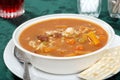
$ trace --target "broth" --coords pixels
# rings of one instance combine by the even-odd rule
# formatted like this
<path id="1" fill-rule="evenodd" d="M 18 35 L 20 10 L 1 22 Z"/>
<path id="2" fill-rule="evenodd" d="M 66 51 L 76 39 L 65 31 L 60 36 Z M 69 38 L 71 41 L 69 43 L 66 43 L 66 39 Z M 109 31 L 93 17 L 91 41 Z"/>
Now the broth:
<path id="1" fill-rule="evenodd" d="M 106 44 L 108 39 L 108 35 L 104 29 L 103 29 L 98 25 L 94 23 L 87 21 L 78 19 L 66 18 L 63 18 L 59 19 L 54 19 L 48 20 L 31 25 L 26 29 L 22 32 L 19 38 L 19 41 L 22 47 L 30 51 L 35 53 L 36 54 L 44 55 L 48 56 L 65 57 L 75 56 L 87 54 L 91 52 L 95 51 L 101 48 Z"/>

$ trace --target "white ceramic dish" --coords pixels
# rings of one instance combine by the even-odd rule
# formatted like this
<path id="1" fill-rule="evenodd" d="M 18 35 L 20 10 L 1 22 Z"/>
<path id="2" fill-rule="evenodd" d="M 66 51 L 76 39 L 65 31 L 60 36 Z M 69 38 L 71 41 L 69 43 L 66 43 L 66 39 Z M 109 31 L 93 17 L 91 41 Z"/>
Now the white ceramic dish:
<path id="1" fill-rule="evenodd" d="M 15 46 L 13 42 L 13 40 L 10 40 L 6 47 L 4 51 L 4 56 L 3 54 L 4 61 L 9 70 L 14 74 L 19 77 L 22 78 L 23 72 L 23 64 L 20 63 L 15 57 L 13 53 L 14 49 L 14 45 Z M 30 65 L 29 64 L 30 75 L 31 73 L 31 78 L 35 78 L 31 80 L 83 80 L 79 78 L 76 76 L 79 74 L 64 75 L 57 75 L 51 74 L 44 72 L 41 71 L 34 68 Z M 110 46 L 111 47 L 119 46 L 120 45 L 119 40 L 120 42 L 120 36 L 117 36 L 116 34 L 115 39 Z M 109 75 L 112 76 L 114 75 Z"/>
<path id="2" fill-rule="evenodd" d="M 110 25 L 99 19 L 93 17 L 87 16 L 76 14 L 54 14 L 52 15 L 48 15 L 40 17 L 35 18 L 28 21 L 24 23 L 18 27 L 17 28 L 14 32 L 13 35 L 13 41 L 18 48 L 26 54 L 27 54 L 30 60 L 31 64 L 35 67 L 39 69 L 50 73 L 59 74 L 69 74 L 76 73 L 85 69 L 95 63 L 102 55 L 102 53 L 98 53 L 105 49 L 109 47 L 108 46 L 112 43 L 111 42 L 114 37 L 115 36 L 114 31 Z M 19 37 L 23 30 L 30 26 L 32 24 L 33 24 L 47 20 L 54 19 L 58 19 L 56 18 L 60 19 L 58 18 L 68 18 L 81 19 L 89 21 L 97 24 L 101 26 L 108 34 L 108 41 L 105 46 L 100 49 L 90 53 L 91 54 L 79 55 L 81 56 L 67 57 L 56 57 L 46 56 L 35 54 L 21 47 L 19 41 Z"/>

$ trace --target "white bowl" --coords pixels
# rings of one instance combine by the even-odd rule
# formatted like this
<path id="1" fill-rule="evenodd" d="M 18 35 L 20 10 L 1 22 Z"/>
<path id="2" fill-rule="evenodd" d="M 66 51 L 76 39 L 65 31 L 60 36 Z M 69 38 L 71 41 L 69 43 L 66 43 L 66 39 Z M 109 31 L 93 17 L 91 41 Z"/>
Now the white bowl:
<path id="1" fill-rule="evenodd" d="M 107 48 L 108 48 L 113 39 L 115 34 L 114 31 L 110 25 L 99 19 L 93 17 L 87 16 L 76 14 L 55 14 L 51 15 L 48 15 L 35 18 L 27 21 L 22 24 L 18 27 L 17 28 L 14 32 L 13 35 L 13 40 L 15 44 L 15 46 L 25 53 L 27 55 L 28 55 L 30 61 L 33 66 L 43 71 L 56 74 L 69 74 L 76 73 L 83 70 L 87 68 L 93 64 L 98 60 L 100 59 L 103 53 L 100 52 Z M 31 24 L 38 23 L 38 22 L 50 19 L 55 19 L 57 18 L 71 18 L 87 20 L 97 24 L 101 26 L 108 34 L 108 41 L 106 45 L 100 49 L 96 51 L 92 52 L 88 54 L 78 56 L 70 57 L 56 57 L 46 56 L 35 54 L 25 49 L 20 45 L 19 41 L 19 37 L 22 31 L 31 25 Z"/>

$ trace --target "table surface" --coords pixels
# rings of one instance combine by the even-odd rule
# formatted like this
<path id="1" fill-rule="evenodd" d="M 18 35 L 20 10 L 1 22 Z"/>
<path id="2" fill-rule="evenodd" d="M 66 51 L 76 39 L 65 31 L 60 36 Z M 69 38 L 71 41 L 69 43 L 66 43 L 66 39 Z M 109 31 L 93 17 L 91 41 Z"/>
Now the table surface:
<path id="1" fill-rule="evenodd" d="M 32 18 L 40 16 L 49 14 L 66 13 L 72 13 L 79 14 L 77 8 L 77 0 L 25 0 L 25 6 L 24 4 L 25 10 L 25 14 L 24 14 L 21 16 L 17 18 L 13 19 L 6 19 L 0 18 L 0 80 L 22 80 L 16 76 L 12 73 L 10 71 L 6 66 L 3 59 L 3 53 L 6 46 L 10 39 L 11 39 L 13 31 L 22 23 Z M 101 3 L 102 8 L 99 18 L 99 19 L 103 20 L 109 24 L 114 28 L 116 34 L 119 35 L 120 35 L 120 19 L 113 18 L 112 19 L 109 15 L 107 8 L 107 0 L 102 0 L 102 5 Z M 106 80 L 120 80 L 120 73 L 117 74 L 112 77 Z M 13 62 L 12 64 L 14 64 Z"/>

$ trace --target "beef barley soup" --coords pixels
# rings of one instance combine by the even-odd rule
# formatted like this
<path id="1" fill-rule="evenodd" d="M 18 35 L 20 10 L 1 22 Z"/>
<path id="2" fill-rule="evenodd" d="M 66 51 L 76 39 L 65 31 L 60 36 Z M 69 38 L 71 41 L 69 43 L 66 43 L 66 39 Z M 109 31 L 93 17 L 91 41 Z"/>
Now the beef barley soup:
<path id="1" fill-rule="evenodd" d="M 106 44 L 108 39 L 108 35 L 104 29 L 103 29 L 98 25 L 94 23 L 87 21 L 78 19 L 66 18 L 63 18 L 59 19 L 54 19 L 48 20 L 31 25 L 26 29 L 22 32 L 19 38 L 19 43 L 20 41 L 21 46 L 30 51 L 35 53 L 36 54 L 44 55 L 49 56 L 64 57 L 68 57 L 82 55 L 87 54 L 91 52 L 95 51 L 101 48 Z"/>

